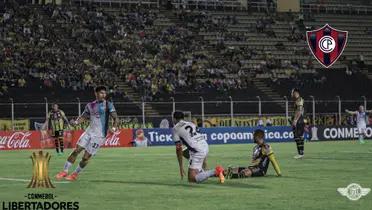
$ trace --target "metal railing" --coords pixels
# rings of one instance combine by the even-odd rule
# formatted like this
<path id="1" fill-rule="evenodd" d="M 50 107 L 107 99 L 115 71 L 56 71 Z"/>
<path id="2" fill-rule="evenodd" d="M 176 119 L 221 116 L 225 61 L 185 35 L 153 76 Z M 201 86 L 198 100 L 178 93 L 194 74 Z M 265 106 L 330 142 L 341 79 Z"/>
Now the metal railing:
<path id="1" fill-rule="evenodd" d="M 235 125 L 234 121 L 242 117 L 275 116 L 280 116 L 286 119 L 293 115 L 292 101 L 285 97 L 281 100 L 262 100 L 260 96 L 256 96 L 256 100 L 249 100 L 243 101 L 235 100 L 230 96 L 227 100 L 211 101 L 206 101 L 203 97 L 199 97 L 199 101 L 177 101 L 173 98 L 166 102 L 151 102 L 143 101 L 129 102 L 113 101 L 120 118 L 135 118 L 144 127 L 146 123 L 153 123 L 155 119 L 171 119 L 171 114 L 176 110 L 184 111 L 190 114 L 190 118 L 200 118 L 204 123 L 207 118 L 218 117 L 229 118 L 231 125 Z M 335 119 L 334 124 L 341 125 L 347 115 L 344 111 L 346 109 L 357 110 L 359 105 L 363 105 L 367 110 L 368 106 L 372 101 L 363 96 L 358 100 L 345 100 L 338 96 L 330 100 L 317 100 L 314 96 L 309 96 L 305 101 L 306 116 L 311 122 L 311 124 L 316 125 L 319 117 L 326 115 L 332 115 Z M 14 121 L 17 119 L 30 119 L 42 122 L 44 121 L 50 109 L 51 105 L 46 97 L 42 102 L 36 103 L 18 103 L 11 99 L 6 103 L 0 103 L 0 119 L 11 119 L 11 128 L 14 129 Z M 87 102 L 80 101 L 77 97 L 75 102 L 64 102 L 58 103 L 60 107 L 66 114 L 70 118 L 81 115 L 82 109 Z"/>

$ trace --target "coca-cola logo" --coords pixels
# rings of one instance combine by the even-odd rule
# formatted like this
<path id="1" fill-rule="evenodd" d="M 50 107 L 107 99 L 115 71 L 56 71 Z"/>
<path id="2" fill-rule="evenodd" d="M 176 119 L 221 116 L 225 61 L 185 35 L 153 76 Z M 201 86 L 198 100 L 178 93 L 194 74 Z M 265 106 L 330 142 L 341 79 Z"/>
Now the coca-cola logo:
<path id="1" fill-rule="evenodd" d="M 30 132 L 20 132 L 22 131 L 19 132 L 9 133 L 9 135 L 6 135 L 0 136 L 0 149 L 6 148 L 11 149 L 18 149 L 31 148 L 29 136 L 30 137 L 32 133 Z"/>
<path id="2" fill-rule="evenodd" d="M 104 146 L 111 147 L 120 146 L 120 134 L 121 132 L 119 131 L 114 132 L 112 135 L 107 136 L 106 140 L 104 144 Z"/>

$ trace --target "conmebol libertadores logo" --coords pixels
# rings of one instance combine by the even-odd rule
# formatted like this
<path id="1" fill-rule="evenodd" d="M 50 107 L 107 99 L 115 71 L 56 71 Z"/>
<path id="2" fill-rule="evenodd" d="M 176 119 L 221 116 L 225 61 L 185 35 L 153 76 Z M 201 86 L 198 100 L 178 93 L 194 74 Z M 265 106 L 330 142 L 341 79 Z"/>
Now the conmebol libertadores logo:
<path id="1" fill-rule="evenodd" d="M 327 69 L 335 63 L 342 53 L 346 45 L 348 37 L 348 31 L 343 31 L 333 28 L 327 24 L 322 27 L 316 30 L 311 31 L 307 31 L 306 34 L 307 42 L 311 51 L 314 56 L 319 62 L 322 65 Z"/>

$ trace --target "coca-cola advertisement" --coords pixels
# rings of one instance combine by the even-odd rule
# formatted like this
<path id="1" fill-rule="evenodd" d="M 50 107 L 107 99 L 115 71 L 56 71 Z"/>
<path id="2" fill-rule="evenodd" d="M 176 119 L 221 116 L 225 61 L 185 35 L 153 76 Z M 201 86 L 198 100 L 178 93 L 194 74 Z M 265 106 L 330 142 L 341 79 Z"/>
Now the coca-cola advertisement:
<path id="1" fill-rule="evenodd" d="M 9 150 L 30 149 L 37 149 L 41 148 L 40 141 L 40 132 L 36 131 L 0 131 L 0 150 Z"/>
<path id="2" fill-rule="evenodd" d="M 52 139 L 46 132 L 40 131 L 0 131 L 0 150 L 8 150 L 31 149 L 35 149 L 54 148 L 54 143 Z M 103 143 L 102 147 L 130 147 L 133 145 L 131 143 L 133 138 L 132 133 L 132 129 L 121 129 L 113 133 L 109 133 L 104 144 Z M 71 148 L 75 147 L 78 140 L 84 131 L 82 130 L 75 130 L 73 131 L 65 131 L 64 136 L 65 148 Z"/>

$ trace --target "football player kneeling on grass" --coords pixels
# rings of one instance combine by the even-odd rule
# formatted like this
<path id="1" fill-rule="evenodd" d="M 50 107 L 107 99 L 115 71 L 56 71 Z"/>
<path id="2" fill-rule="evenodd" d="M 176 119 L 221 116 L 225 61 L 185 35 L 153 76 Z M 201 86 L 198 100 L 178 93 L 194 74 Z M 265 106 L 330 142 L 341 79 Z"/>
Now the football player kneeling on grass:
<path id="1" fill-rule="evenodd" d="M 226 176 L 231 179 L 236 178 L 254 177 L 265 176 L 270 162 L 272 163 L 275 170 L 277 174 L 277 176 L 281 176 L 280 168 L 270 145 L 264 142 L 264 131 L 259 129 L 254 132 L 254 141 L 256 145 L 253 150 L 252 161 L 253 166 L 245 167 L 229 167 L 225 172 Z"/>
<path id="2" fill-rule="evenodd" d="M 179 165 L 179 169 L 181 178 L 182 180 L 185 174 L 183 167 L 183 156 L 189 159 L 188 178 L 188 182 L 200 183 L 207 180 L 210 177 L 218 177 L 220 183 L 224 183 L 225 178 L 223 174 L 224 170 L 221 166 L 217 166 L 214 170 L 204 170 L 206 167 L 206 159 L 209 151 L 209 147 L 206 140 L 205 136 L 199 132 L 199 130 L 196 125 L 191 122 L 185 121 L 183 112 L 177 111 L 173 113 L 173 120 L 174 124 L 173 131 L 173 139 L 175 143 L 176 147 L 176 154 Z M 184 145 L 188 149 L 186 150 L 182 149 Z"/>

